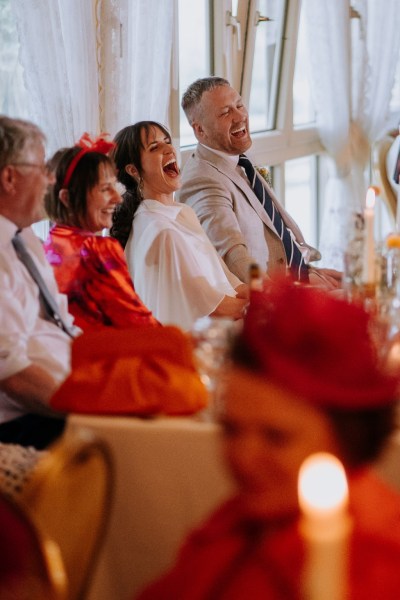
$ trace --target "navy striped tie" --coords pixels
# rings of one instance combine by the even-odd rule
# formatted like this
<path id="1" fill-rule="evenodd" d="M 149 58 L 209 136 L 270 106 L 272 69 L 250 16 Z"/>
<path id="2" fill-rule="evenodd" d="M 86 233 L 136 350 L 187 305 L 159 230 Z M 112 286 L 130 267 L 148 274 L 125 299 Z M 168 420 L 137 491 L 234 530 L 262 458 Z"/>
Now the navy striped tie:
<path id="1" fill-rule="evenodd" d="M 251 162 L 246 155 L 240 155 L 238 163 L 245 171 L 251 186 L 254 192 L 270 218 L 275 228 L 278 235 L 283 243 L 287 259 L 287 263 L 295 279 L 303 281 L 308 281 L 308 267 L 304 262 L 303 256 L 299 248 L 294 242 L 291 234 L 284 222 L 280 213 L 269 195 L 267 190 L 256 173 L 256 171 Z"/>
<path id="2" fill-rule="evenodd" d="M 399 146 L 399 151 L 395 168 L 395 170 L 393 178 L 395 183 L 400 184 L 400 148 Z"/>

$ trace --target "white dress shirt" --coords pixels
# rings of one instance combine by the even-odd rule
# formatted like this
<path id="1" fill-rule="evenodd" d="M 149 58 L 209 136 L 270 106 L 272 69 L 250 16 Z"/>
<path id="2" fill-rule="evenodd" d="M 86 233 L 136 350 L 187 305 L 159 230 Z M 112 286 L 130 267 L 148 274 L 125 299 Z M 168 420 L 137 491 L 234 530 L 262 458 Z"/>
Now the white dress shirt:
<path id="1" fill-rule="evenodd" d="M 137 292 L 145 304 L 150 308 L 157 319 L 164 324 L 174 324 L 185 330 L 190 329 L 196 319 L 208 315 L 213 312 L 225 296 L 236 296 L 235 288 L 241 284 L 240 280 L 229 271 L 209 240 L 192 209 L 182 204 L 165 205 L 155 200 L 145 199 L 140 205 L 135 214 L 132 230 L 125 249 L 129 269 Z"/>
<path id="2" fill-rule="evenodd" d="M 24 266 L 18 258 L 11 241 L 17 230 L 17 225 L 0 215 L 0 380 L 6 379 L 33 364 L 38 365 L 50 374 L 60 384 L 70 372 L 70 358 L 71 338 L 51 321 L 45 319 L 39 299 L 39 289 Z M 60 313 L 66 323 L 72 327 L 73 317 L 68 312 L 66 296 L 59 294 L 53 272 L 45 257 L 41 243 L 30 228 L 26 228 L 20 234 L 39 271 L 60 308 Z M 11 398 L 4 392 L 0 390 L 0 423 L 18 417 L 28 412 L 23 405 Z"/>

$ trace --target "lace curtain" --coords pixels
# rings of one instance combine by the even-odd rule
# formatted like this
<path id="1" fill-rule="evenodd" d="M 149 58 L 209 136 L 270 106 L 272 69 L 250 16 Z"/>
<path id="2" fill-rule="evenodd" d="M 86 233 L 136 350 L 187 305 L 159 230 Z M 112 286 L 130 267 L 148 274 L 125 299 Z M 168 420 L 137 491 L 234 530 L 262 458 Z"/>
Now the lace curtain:
<path id="1" fill-rule="evenodd" d="M 97 132 L 99 121 L 96 39 L 91 1 L 77 0 L 12 0 L 12 8 L 14 12 L 20 40 L 20 60 L 24 70 L 25 83 L 28 94 L 28 110 L 29 118 L 40 126 L 48 137 L 48 150 L 50 154 L 62 146 L 72 145 L 84 131 Z"/>
<path id="2" fill-rule="evenodd" d="M 321 234 L 321 251 L 323 256 L 322 265 L 343 269 L 343 253 L 347 242 L 352 213 L 363 208 L 367 184 L 365 174 L 370 154 L 371 146 L 384 132 L 389 112 L 389 106 L 400 42 L 400 12 L 397 8 L 397 0 L 388 0 L 383 3 L 376 0 L 353 0 L 352 5 L 360 18 L 350 20 L 350 0 L 304 0 L 303 5 L 306 15 L 310 56 L 310 75 L 320 137 L 331 159 L 331 166 L 325 190 L 325 208 Z"/>
<path id="3" fill-rule="evenodd" d="M 174 10 L 174 1 L 165 0 L 11 0 L 21 42 L 20 60 L 24 68 L 25 83 L 28 93 L 30 119 L 39 124 L 48 136 L 50 153 L 62 146 L 71 145 L 86 131 L 93 133 L 108 131 L 113 135 L 123 126 L 144 119 L 157 120 L 168 125 L 168 117 Z"/>
<path id="4" fill-rule="evenodd" d="M 100 77 L 102 111 L 101 116 L 102 128 L 114 135 L 121 128 L 136 121 L 150 119 L 169 125 L 168 113 L 170 91 L 174 9 L 174 3 L 170 0 L 106 0 L 98 5 L 98 21 L 101 25 L 103 33 L 99 36 L 101 64 Z"/>

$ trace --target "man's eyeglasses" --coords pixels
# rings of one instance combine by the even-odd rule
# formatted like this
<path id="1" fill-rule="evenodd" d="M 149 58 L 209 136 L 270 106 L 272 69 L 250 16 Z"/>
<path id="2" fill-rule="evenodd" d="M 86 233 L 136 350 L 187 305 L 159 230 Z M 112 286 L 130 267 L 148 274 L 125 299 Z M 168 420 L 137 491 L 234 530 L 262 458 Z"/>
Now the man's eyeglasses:
<path id="1" fill-rule="evenodd" d="M 27 162 L 20 162 L 16 163 L 9 163 L 13 166 L 29 167 L 36 168 L 40 169 L 43 174 L 48 177 L 52 175 L 53 171 L 48 164 L 44 163 L 42 164 Z"/>

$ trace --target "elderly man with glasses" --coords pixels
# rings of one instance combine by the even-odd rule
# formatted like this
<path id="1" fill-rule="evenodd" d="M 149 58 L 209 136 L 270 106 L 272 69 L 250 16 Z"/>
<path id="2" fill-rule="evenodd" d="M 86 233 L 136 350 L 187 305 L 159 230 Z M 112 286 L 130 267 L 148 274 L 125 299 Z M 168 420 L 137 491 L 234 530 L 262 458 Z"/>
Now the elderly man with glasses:
<path id="1" fill-rule="evenodd" d="M 2 116 L 0 120 L 0 440 L 6 442 L 10 441 L 44 447 L 60 434 L 64 425 L 62 415 L 53 411 L 48 404 L 51 396 L 70 371 L 70 352 L 73 318 L 68 312 L 66 299 L 59 294 L 52 270 L 45 258 L 40 242 L 29 226 L 44 218 L 44 196 L 53 178 L 46 167 L 45 158 L 45 138 L 40 129 L 31 123 Z M 47 289 L 43 296 L 40 286 Z"/>

